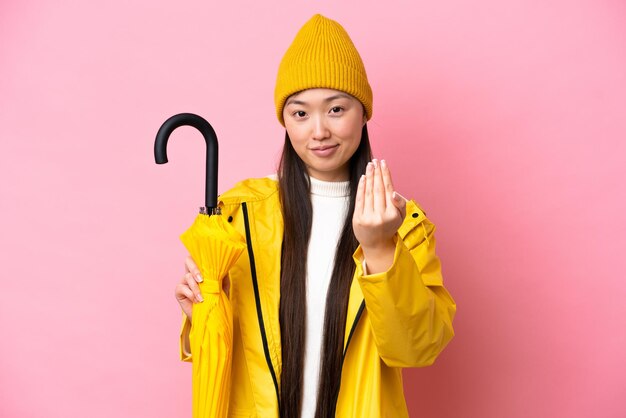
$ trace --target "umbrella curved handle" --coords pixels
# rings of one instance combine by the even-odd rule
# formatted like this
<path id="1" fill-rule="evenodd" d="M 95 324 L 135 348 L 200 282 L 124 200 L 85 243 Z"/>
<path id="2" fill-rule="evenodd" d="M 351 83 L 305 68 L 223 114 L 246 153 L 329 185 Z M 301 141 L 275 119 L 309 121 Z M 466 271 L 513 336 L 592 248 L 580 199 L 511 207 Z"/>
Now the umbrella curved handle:
<path id="1" fill-rule="evenodd" d="M 218 144 L 217 137 L 213 128 L 205 119 L 195 114 L 189 113 L 181 113 L 171 117 L 164 122 L 157 133 L 154 148 L 155 162 L 158 164 L 164 164 L 168 162 L 166 149 L 168 140 L 172 132 L 177 128 L 181 126 L 191 126 L 199 130 L 202 134 L 206 143 L 206 158 L 205 205 L 206 209 L 209 213 L 217 207 L 217 192 Z"/>

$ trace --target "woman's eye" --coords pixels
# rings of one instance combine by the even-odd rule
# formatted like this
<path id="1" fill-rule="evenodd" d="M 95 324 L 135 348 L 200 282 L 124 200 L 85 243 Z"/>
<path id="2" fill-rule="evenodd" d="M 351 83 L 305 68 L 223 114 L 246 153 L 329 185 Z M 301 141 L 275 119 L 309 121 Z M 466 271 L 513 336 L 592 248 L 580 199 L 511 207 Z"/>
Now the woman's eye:
<path id="1" fill-rule="evenodd" d="M 297 111 L 293 114 L 297 117 L 301 118 L 306 116 L 306 112 L 302 111 Z"/>
<path id="2" fill-rule="evenodd" d="M 342 111 L 343 109 L 341 107 L 337 106 L 331 109 L 331 113 L 338 113 Z"/>

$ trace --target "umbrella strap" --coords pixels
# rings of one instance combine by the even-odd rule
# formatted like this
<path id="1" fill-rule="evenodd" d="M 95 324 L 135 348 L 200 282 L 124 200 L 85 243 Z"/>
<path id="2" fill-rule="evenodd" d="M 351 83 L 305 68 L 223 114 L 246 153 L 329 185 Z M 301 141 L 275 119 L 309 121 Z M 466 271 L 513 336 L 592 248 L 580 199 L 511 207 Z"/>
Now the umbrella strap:
<path id="1" fill-rule="evenodd" d="M 202 293 L 217 294 L 221 293 L 222 288 L 220 280 L 207 280 L 203 282 L 202 281 L 201 288 Z"/>

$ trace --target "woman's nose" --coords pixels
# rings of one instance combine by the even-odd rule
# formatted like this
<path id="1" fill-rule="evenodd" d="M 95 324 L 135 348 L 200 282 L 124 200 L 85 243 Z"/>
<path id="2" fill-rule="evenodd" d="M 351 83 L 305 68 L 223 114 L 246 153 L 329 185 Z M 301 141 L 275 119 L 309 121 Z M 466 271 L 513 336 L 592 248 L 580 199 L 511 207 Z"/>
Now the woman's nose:
<path id="1" fill-rule="evenodd" d="M 328 138 L 330 134 L 328 127 L 327 127 L 323 117 L 315 117 L 313 121 L 313 130 L 312 137 L 316 140 L 320 140 Z"/>

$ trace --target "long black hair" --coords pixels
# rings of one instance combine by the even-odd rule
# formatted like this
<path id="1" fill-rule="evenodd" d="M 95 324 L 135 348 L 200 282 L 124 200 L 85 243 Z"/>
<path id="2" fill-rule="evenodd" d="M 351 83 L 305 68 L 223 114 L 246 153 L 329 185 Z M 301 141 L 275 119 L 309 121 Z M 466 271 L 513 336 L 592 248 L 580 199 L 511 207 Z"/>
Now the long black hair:
<path id="1" fill-rule="evenodd" d="M 280 390 L 280 418 L 299 418 L 301 413 L 303 386 L 303 370 L 305 351 L 306 319 L 306 262 L 312 222 L 312 207 L 310 197 L 310 183 L 305 164 L 296 152 L 287 133 L 278 170 L 280 198 L 284 223 L 284 233 L 282 245 L 279 318 L 281 331 L 282 367 Z M 352 226 L 352 219 L 359 180 L 372 156 L 366 123 L 363 127 L 359 146 L 349 161 L 349 179 L 350 203 L 336 250 L 334 267 L 326 298 L 324 328 L 316 418 L 333 418 L 340 385 L 344 338 L 349 293 L 355 268 L 352 256 L 358 245 Z"/>

